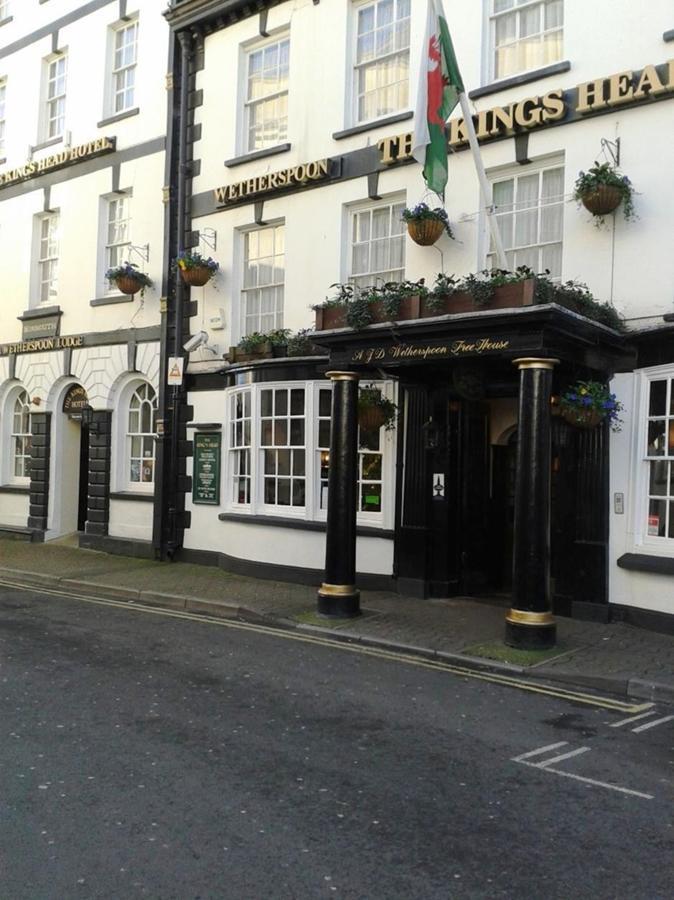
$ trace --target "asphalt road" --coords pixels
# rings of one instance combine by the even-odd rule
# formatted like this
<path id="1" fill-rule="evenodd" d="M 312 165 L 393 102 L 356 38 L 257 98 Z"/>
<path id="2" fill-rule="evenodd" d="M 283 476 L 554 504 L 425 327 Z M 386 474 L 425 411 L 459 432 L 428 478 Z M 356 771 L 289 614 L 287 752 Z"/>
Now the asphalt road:
<path id="1" fill-rule="evenodd" d="M 3 900 L 93 898 L 233 898 L 239 900 L 336 897 L 375 900 L 454 898 L 666 898 L 674 896 L 674 723 L 672 707 L 652 707 L 637 721 L 620 724 L 631 715 L 524 692 L 407 663 L 289 639 L 257 630 L 225 627 L 0 587 L 0 896 Z"/>

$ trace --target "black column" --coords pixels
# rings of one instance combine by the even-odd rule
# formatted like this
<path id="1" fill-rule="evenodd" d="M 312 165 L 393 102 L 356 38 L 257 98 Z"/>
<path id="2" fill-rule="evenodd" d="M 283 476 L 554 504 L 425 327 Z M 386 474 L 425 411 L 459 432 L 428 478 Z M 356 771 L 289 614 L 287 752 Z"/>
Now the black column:
<path id="1" fill-rule="evenodd" d="M 354 617 L 360 614 L 360 593 L 355 587 L 356 555 L 356 530 L 358 463 L 358 426 L 357 417 L 358 395 L 358 374 L 353 372 L 333 372 L 326 373 L 333 383 L 331 418 L 330 465 L 329 471 L 325 579 L 318 591 L 318 613 L 329 616 L 343 618 Z"/>
<path id="2" fill-rule="evenodd" d="M 556 638 L 556 626 L 551 610 L 550 584 L 550 400 L 553 368 L 558 359 L 514 359 L 520 373 L 518 438 L 515 489 L 512 607 L 506 615 L 505 641 L 508 645 L 525 649 L 542 649 L 554 646 Z"/>
<path id="3" fill-rule="evenodd" d="M 89 462 L 87 508 L 87 519 L 85 525 L 85 534 L 104 536 L 108 534 L 110 493 L 111 448 L 112 426 L 112 412 L 107 410 L 93 410 L 89 431 Z"/>
<path id="4" fill-rule="evenodd" d="M 50 455 L 51 413 L 31 413 L 30 419 L 31 423 L 32 442 L 30 473 L 30 489 L 28 527 L 35 531 L 34 537 L 42 540 L 47 529 L 48 517 Z"/>

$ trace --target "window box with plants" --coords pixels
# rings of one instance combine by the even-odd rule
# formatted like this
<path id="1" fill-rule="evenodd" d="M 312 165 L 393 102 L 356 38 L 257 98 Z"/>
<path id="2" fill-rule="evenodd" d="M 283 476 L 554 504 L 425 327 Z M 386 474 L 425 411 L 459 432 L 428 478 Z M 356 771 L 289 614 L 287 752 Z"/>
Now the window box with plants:
<path id="1" fill-rule="evenodd" d="M 238 363 L 261 359 L 267 359 L 287 356 L 287 348 L 290 329 L 276 329 L 266 333 L 254 332 L 242 338 L 236 346 L 230 347 L 228 357 L 229 363 Z"/>
<path id="2" fill-rule="evenodd" d="M 624 218 L 629 221 L 635 218 L 634 205 L 634 190 L 630 179 L 609 163 L 595 163 L 587 172 L 581 171 L 574 185 L 574 199 L 585 207 L 597 220 L 597 224 L 602 224 L 604 216 L 614 212 L 622 202 Z"/>
<path id="3" fill-rule="evenodd" d="M 115 285 L 120 292 L 127 295 L 134 295 L 138 292 L 143 298 L 146 288 L 152 286 L 152 280 L 134 264 L 127 262 L 116 267 L 110 268 L 105 272 L 105 277 L 111 285 Z"/>
<path id="4" fill-rule="evenodd" d="M 358 290 L 352 284 L 337 284 L 331 286 L 337 289 L 335 295 L 319 305 L 313 307 L 316 314 L 316 331 L 342 327 L 349 327 L 357 330 L 372 324 L 419 318 L 421 314 L 421 300 L 428 292 L 423 279 L 418 282 L 391 282 Z"/>
<path id="5" fill-rule="evenodd" d="M 219 263 L 211 257 L 203 257 L 198 251 L 190 250 L 181 251 L 174 261 L 174 266 L 179 272 L 184 283 L 190 286 L 204 286 L 214 277 L 219 268 Z"/>
<path id="6" fill-rule="evenodd" d="M 559 401 L 559 410 L 562 417 L 570 424 L 578 428 L 593 429 L 604 422 L 608 422 L 613 432 L 621 431 L 622 420 L 618 416 L 624 407 L 610 391 L 606 384 L 595 381 L 578 381 L 563 394 Z"/>
<path id="7" fill-rule="evenodd" d="M 534 305 L 536 280 L 531 270 L 523 268 L 513 272 L 502 270 L 485 270 L 476 274 L 471 274 L 461 279 L 442 273 L 438 274 L 433 288 L 424 299 L 422 315 L 426 317 L 455 313 L 473 312 L 482 309 L 497 309 L 518 308 Z"/>
<path id="8" fill-rule="evenodd" d="M 422 246 L 429 246 L 435 244 L 442 234 L 446 233 L 448 238 L 454 238 L 446 211 L 442 207 L 432 208 L 422 202 L 411 208 L 405 208 L 401 215 L 407 226 L 408 234 L 415 243 Z"/>

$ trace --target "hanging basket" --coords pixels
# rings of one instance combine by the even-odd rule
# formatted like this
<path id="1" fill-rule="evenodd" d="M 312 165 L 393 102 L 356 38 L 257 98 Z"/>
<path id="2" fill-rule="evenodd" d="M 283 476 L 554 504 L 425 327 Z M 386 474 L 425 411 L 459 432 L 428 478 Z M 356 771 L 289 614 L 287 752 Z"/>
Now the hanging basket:
<path id="1" fill-rule="evenodd" d="M 582 196 L 581 201 L 583 205 L 592 215 L 599 216 L 608 214 L 612 212 L 619 206 L 623 199 L 623 195 L 619 188 L 611 185 L 599 185 L 596 189 Z"/>
<path id="2" fill-rule="evenodd" d="M 361 406 L 358 411 L 358 424 L 361 430 L 369 433 L 378 432 L 386 421 L 386 412 L 381 408 L 375 405 Z"/>
<path id="3" fill-rule="evenodd" d="M 116 286 L 121 293 L 128 295 L 134 295 L 142 289 L 142 285 L 135 277 L 123 275 L 116 278 L 115 281 Z"/>
<path id="4" fill-rule="evenodd" d="M 186 269 L 181 268 L 180 272 L 184 283 L 190 286 L 196 286 L 200 287 L 205 285 L 211 278 L 214 272 L 207 266 L 194 266 Z"/>
<path id="5" fill-rule="evenodd" d="M 561 416 L 566 422 L 575 427 L 583 429 L 594 429 L 602 422 L 603 416 L 597 410 L 589 409 L 573 408 L 561 406 Z"/>
<path id="6" fill-rule="evenodd" d="M 411 220 L 407 222 L 407 226 L 408 232 L 412 240 L 419 245 L 424 246 L 429 246 L 435 244 L 445 229 L 445 225 L 441 220 L 431 218 L 421 219 Z"/>

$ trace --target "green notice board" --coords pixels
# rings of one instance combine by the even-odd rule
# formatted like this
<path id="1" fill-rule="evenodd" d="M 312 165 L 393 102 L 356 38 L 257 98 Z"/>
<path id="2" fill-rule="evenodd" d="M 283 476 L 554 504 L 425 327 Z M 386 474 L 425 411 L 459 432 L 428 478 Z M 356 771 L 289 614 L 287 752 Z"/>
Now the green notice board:
<path id="1" fill-rule="evenodd" d="M 222 433 L 196 433 L 194 440 L 193 500 L 194 503 L 218 505 L 220 501 L 221 434 Z"/>

